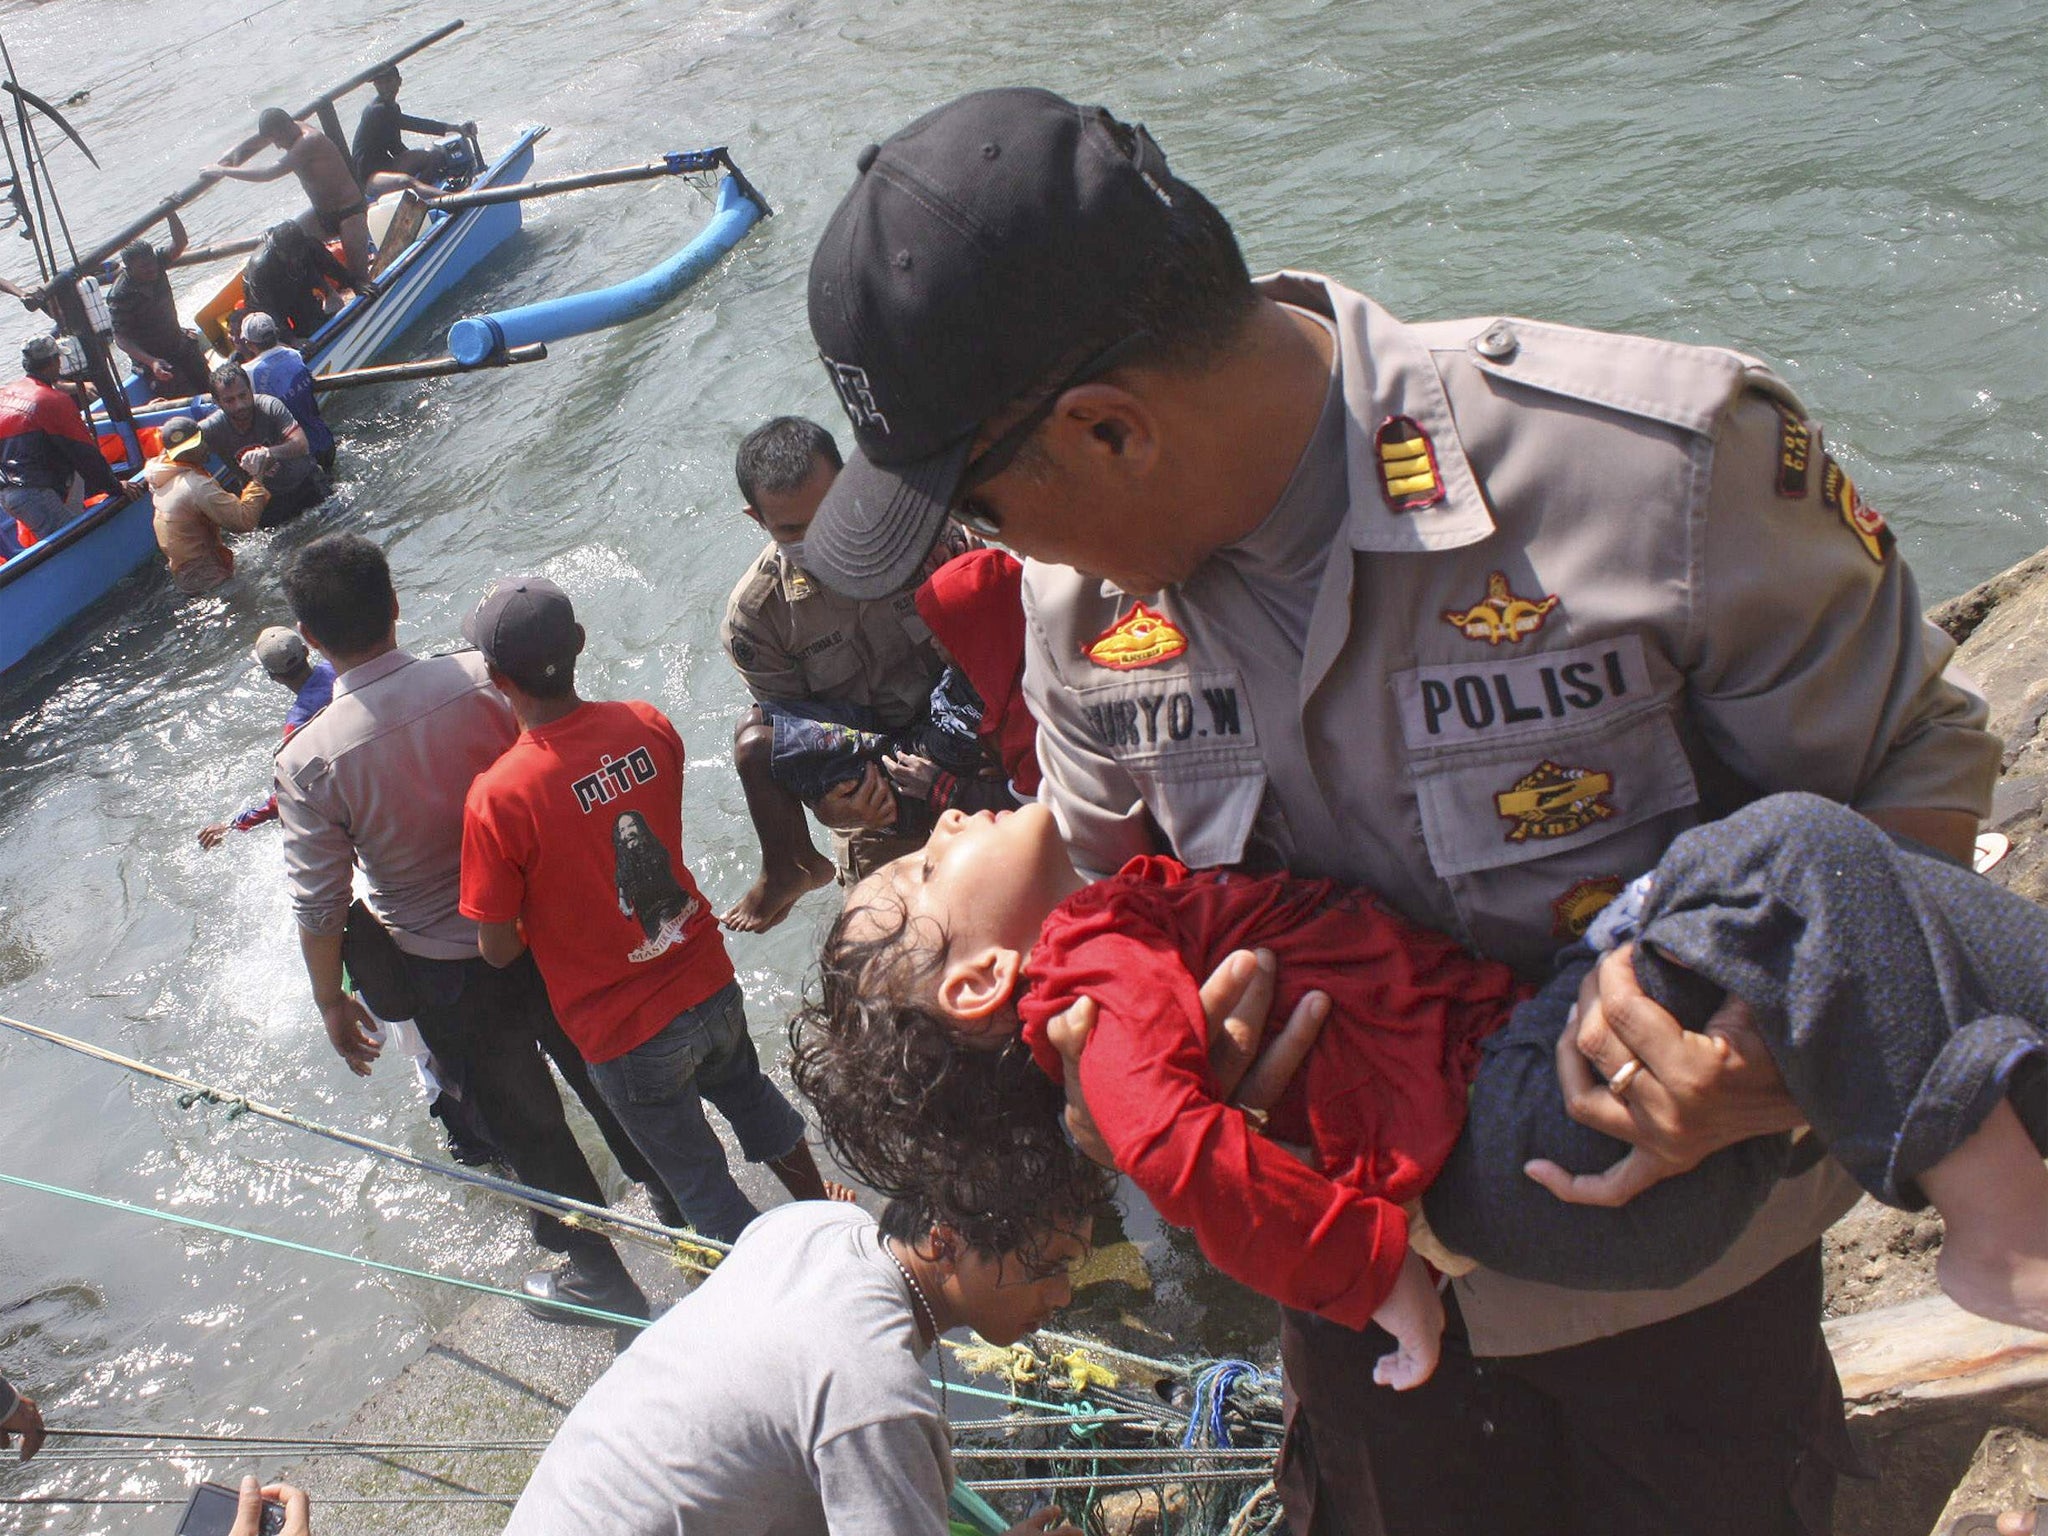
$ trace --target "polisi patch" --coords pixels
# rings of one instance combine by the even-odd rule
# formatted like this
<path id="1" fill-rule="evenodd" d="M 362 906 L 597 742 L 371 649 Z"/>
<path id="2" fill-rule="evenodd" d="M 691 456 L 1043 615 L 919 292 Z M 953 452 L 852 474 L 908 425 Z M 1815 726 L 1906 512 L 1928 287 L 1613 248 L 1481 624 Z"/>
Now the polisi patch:
<path id="1" fill-rule="evenodd" d="M 1566 836 L 1616 813 L 1608 797 L 1615 787 L 1612 775 L 1602 771 L 1566 766 L 1547 759 L 1494 798 L 1498 814 L 1512 823 L 1505 836 L 1512 843 Z"/>
<path id="2" fill-rule="evenodd" d="M 1810 483 L 1810 464 L 1813 447 L 1813 431 L 1807 423 L 1781 407 L 1778 461 L 1775 479 L 1775 488 L 1778 496 L 1788 498 L 1803 498 L 1808 494 Z"/>
<path id="3" fill-rule="evenodd" d="M 1881 514 L 1862 500 L 1852 482 L 1829 455 L 1824 454 L 1822 462 L 1822 499 L 1825 506 L 1837 515 L 1858 538 L 1870 558 L 1881 564 L 1895 545 L 1895 538 Z"/>
<path id="4" fill-rule="evenodd" d="M 1419 424 L 1407 416 L 1392 416 L 1377 432 L 1377 447 L 1383 492 L 1390 508 L 1397 513 L 1415 512 L 1446 499 L 1432 442 Z"/>
<path id="5" fill-rule="evenodd" d="M 1128 671 L 1156 665 L 1183 655 L 1188 647 L 1187 637 L 1173 623 L 1141 602 L 1082 649 L 1087 658 L 1099 666 L 1115 671 Z"/>
<path id="6" fill-rule="evenodd" d="M 1582 938 L 1595 916 L 1620 894 L 1624 883 L 1618 875 L 1581 878 L 1552 903 L 1553 923 L 1552 936 L 1561 940 Z"/>
<path id="7" fill-rule="evenodd" d="M 1393 677 L 1406 743 L 1411 750 L 1502 740 L 1511 733 L 1547 731 L 1647 702 L 1653 691 L 1640 636 L 1625 635 L 1565 650 L 1415 669 Z"/>
<path id="8" fill-rule="evenodd" d="M 1486 597 L 1466 610 L 1442 610 L 1441 619 L 1459 629 L 1467 638 L 1486 641 L 1491 646 L 1519 641 L 1541 629 L 1547 616 L 1558 607 L 1560 599 L 1555 595 L 1546 595 L 1534 601 L 1516 596 L 1511 590 L 1505 573 L 1495 572 L 1488 577 Z"/>

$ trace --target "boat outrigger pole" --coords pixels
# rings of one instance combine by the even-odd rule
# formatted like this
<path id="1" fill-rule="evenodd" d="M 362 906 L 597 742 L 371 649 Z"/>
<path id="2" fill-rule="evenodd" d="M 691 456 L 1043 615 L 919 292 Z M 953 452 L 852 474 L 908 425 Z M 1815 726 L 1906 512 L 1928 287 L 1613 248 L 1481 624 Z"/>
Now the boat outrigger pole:
<path id="1" fill-rule="evenodd" d="M 214 178 L 200 177 L 158 202 L 151 209 L 78 258 L 72 267 L 59 272 L 52 280 L 52 286 L 73 283 L 81 276 L 97 274 L 103 263 L 170 214 L 181 210 L 218 183 Z M 318 114 L 324 130 L 347 150 L 334 104 L 336 99 L 372 80 L 376 75 L 453 34 L 465 24 L 459 18 L 355 74 L 292 114 L 297 120 Z M 222 164 L 239 165 L 268 142 L 258 133 L 245 139 L 220 158 Z"/>

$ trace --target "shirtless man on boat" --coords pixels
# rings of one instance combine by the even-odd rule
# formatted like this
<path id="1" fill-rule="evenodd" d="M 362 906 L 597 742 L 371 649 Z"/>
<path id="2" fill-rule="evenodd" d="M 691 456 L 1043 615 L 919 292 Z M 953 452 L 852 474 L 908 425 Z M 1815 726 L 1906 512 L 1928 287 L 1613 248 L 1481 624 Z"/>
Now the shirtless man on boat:
<path id="1" fill-rule="evenodd" d="M 369 239 L 364 195 L 345 152 L 322 132 L 307 131 L 282 108 L 268 108 L 258 116 L 258 132 L 282 153 L 281 158 L 265 167 L 231 166 L 217 163 L 204 168 L 201 176 L 262 183 L 279 179 L 288 173 L 296 174 L 308 198 L 321 235 L 341 238 L 344 263 L 356 284 L 366 281 L 369 275 Z"/>

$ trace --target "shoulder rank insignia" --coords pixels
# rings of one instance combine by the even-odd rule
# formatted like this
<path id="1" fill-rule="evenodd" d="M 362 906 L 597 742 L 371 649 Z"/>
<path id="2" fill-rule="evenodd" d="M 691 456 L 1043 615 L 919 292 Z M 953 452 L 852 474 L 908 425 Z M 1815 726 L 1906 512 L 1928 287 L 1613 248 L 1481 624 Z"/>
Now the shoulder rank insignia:
<path id="1" fill-rule="evenodd" d="M 1615 810 L 1605 797 L 1613 790 L 1613 777 L 1608 773 L 1560 765 L 1546 758 L 1531 772 L 1495 797 L 1498 814 L 1513 823 L 1506 835 L 1507 841 L 1519 843 L 1532 838 L 1548 839 L 1566 836 L 1598 821 L 1613 817 Z"/>
<path id="2" fill-rule="evenodd" d="M 1419 424 L 1407 416 L 1390 417 L 1376 435 L 1383 490 L 1390 509 L 1397 513 L 1415 512 L 1446 499 L 1432 443 Z"/>
<path id="3" fill-rule="evenodd" d="M 1459 629 L 1468 638 L 1485 641 L 1491 646 L 1519 641 L 1542 628 L 1547 617 L 1560 604 L 1557 595 L 1546 595 L 1536 602 L 1513 595 L 1504 572 L 1494 572 L 1488 577 L 1486 597 L 1467 610 L 1442 610 L 1441 619 Z"/>
<path id="4" fill-rule="evenodd" d="M 1188 648 L 1187 638 L 1172 622 L 1139 602 L 1134 608 L 1084 647 L 1084 654 L 1097 665 L 1112 670 L 1132 670 L 1152 666 L 1181 656 Z"/>
<path id="5" fill-rule="evenodd" d="M 1895 543 L 1895 538 L 1879 511 L 1862 501 L 1851 480 L 1827 454 L 1822 455 L 1822 500 L 1827 509 L 1835 513 L 1857 536 L 1869 557 L 1882 565 Z"/>
<path id="6" fill-rule="evenodd" d="M 1617 876 L 1585 878 L 1575 883 L 1552 903 L 1553 937 L 1561 940 L 1582 939 L 1595 916 L 1619 895 L 1624 882 Z"/>
<path id="7" fill-rule="evenodd" d="M 1775 487 L 1778 496 L 1788 498 L 1802 498 L 1808 494 L 1810 479 L 1810 462 L 1813 446 L 1813 431 L 1807 424 L 1787 410 L 1780 408 L 1780 435 Z"/>

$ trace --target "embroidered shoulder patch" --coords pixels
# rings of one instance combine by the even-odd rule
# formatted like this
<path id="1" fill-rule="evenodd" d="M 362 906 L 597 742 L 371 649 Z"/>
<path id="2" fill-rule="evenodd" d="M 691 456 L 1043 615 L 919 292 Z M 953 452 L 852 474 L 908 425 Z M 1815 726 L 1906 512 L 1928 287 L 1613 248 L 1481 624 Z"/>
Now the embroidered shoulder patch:
<path id="1" fill-rule="evenodd" d="M 1139 602 L 1134 608 L 1084 647 L 1084 654 L 1097 665 L 1111 670 L 1126 671 L 1155 665 L 1182 656 L 1189 646 L 1186 637 L 1171 621 Z"/>
<path id="2" fill-rule="evenodd" d="M 1895 538 L 1881 514 L 1862 500 L 1851 480 L 1827 454 L 1822 455 L 1822 500 L 1827 509 L 1835 513 L 1858 538 L 1871 559 L 1882 565 L 1895 544 Z"/>
<path id="3" fill-rule="evenodd" d="M 1417 511 L 1445 500 L 1433 445 L 1425 432 L 1411 417 L 1391 416 L 1376 435 L 1383 490 L 1389 506 L 1396 514 Z"/>
<path id="4" fill-rule="evenodd" d="M 1575 883 L 1552 903 L 1553 921 L 1552 936 L 1561 940 L 1582 938 L 1595 916 L 1619 895 L 1623 883 L 1619 876 L 1588 877 Z"/>
<path id="5" fill-rule="evenodd" d="M 1780 412 L 1780 433 L 1775 488 L 1778 496 L 1788 498 L 1803 498 L 1808 494 L 1810 482 L 1810 463 L 1813 444 L 1813 431 L 1806 423 L 1781 407 Z"/>
<path id="6" fill-rule="evenodd" d="M 1547 617 L 1560 604 L 1557 595 L 1546 595 L 1536 602 L 1514 595 L 1503 572 L 1494 572 L 1488 577 L 1486 597 L 1467 610 L 1442 610 L 1440 617 L 1471 639 L 1485 641 L 1491 646 L 1519 641 L 1541 629 Z"/>
<path id="7" fill-rule="evenodd" d="M 1606 797 L 1614 788 L 1612 776 L 1606 772 L 1563 766 L 1545 758 L 1535 769 L 1495 796 L 1498 814 L 1512 823 L 1505 837 L 1511 842 L 1562 837 L 1616 814 Z"/>

